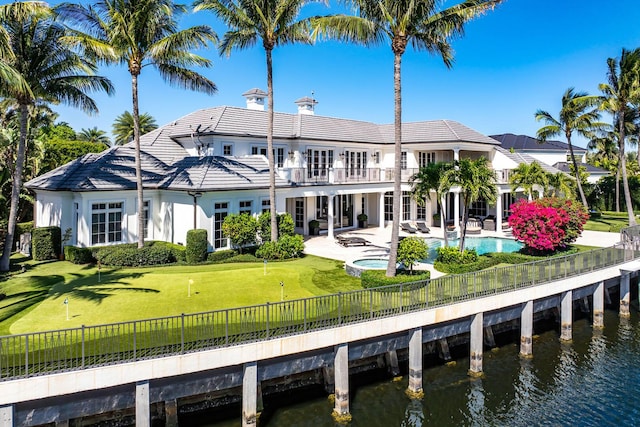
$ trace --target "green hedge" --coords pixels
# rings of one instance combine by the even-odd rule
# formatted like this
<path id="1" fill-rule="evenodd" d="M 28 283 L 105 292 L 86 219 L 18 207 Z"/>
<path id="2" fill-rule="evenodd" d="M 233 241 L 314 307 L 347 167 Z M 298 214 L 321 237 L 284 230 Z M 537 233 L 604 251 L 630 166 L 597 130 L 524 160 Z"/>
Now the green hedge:
<path id="1" fill-rule="evenodd" d="M 91 248 L 82 248 L 68 245 L 64 247 L 64 251 L 65 259 L 70 262 L 76 264 L 87 264 L 95 262 L 92 252 Z"/>
<path id="2" fill-rule="evenodd" d="M 187 231 L 186 258 L 186 262 L 189 264 L 199 263 L 207 260 L 208 250 L 208 246 L 207 231 L 203 229 L 196 229 Z"/>
<path id="3" fill-rule="evenodd" d="M 282 235 L 277 242 L 273 242 L 269 241 L 264 243 L 256 252 L 256 257 L 269 260 L 272 260 L 297 258 L 301 256 L 304 249 L 304 242 L 301 235 Z"/>
<path id="4" fill-rule="evenodd" d="M 104 265 L 115 266 L 144 266 L 169 264 L 184 260 L 185 254 L 185 250 L 182 246 L 166 242 L 156 241 L 150 241 L 145 243 L 144 247 L 140 249 L 137 248 L 137 244 L 123 244 L 111 246 L 99 247 L 90 248 L 95 259 Z"/>
<path id="5" fill-rule="evenodd" d="M 33 229 L 32 234 L 32 253 L 33 259 L 38 261 L 42 260 L 57 259 L 59 258 L 61 249 L 61 231 L 60 227 L 52 226 L 54 227 L 41 227 Z"/>
<path id="6" fill-rule="evenodd" d="M 385 270 L 366 270 L 361 273 L 360 279 L 362 287 L 368 289 L 413 282 L 420 281 L 424 281 L 430 279 L 430 272 L 428 271 L 420 272 L 420 274 L 409 275 L 407 274 L 397 274 L 393 277 L 387 277 Z"/>
<path id="7" fill-rule="evenodd" d="M 219 251 L 212 252 L 208 254 L 207 259 L 208 261 L 216 263 L 217 262 L 223 262 L 230 258 L 235 257 L 238 253 L 238 252 L 234 250 L 217 250 Z"/>

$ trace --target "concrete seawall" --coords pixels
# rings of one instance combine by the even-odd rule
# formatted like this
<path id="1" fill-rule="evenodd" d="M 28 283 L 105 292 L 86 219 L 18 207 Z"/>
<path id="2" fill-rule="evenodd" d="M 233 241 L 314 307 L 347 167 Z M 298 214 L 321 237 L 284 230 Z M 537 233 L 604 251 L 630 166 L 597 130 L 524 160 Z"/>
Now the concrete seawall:
<path id="1" fill-rule="evenodd" d="M 520 319 L 522 330 L 521 354 L 531 355 L 530 331 L 534 313 L 557 308 L 561 316 L 561 339 L 571 340 L 571 312 L 574 301 L 591 301 L 595 324 L 599 321 L 609 289 L 615 287 L 620 296 L 620 315 L 628 314 L 630 279 L 640 268 L 640 262 L 635 261 L 551 283 L 435 308 L 328 329 L 229 347 L 116 365 L 0 382 L 0 426 L 28 426 L 54 422 L 65 424 L 71 419 L 135 407 L 136 425 L 149 425 L 153 410 L 166 411 L 167 425 L 175 425 L 176 400 L 199 394 L 214 393 L 235 388 L 242 388 L 243 425 L 256 425 L 260 382 L 315 371 L 325 371 L 325 381 L 331 382 L 336 396 L 335 413 L 340 416 L 348 416 L 348 372 L 357 361 L 384 356 L 390 366 L 397 365 L 397 350 L 408 351 L 411 392 L 420 393 L 422 386 L 421 374 L 423 347 L 460 334 L 470 333 L 471 374 L 482 374 L 483 341 L 489 327 Z"/>

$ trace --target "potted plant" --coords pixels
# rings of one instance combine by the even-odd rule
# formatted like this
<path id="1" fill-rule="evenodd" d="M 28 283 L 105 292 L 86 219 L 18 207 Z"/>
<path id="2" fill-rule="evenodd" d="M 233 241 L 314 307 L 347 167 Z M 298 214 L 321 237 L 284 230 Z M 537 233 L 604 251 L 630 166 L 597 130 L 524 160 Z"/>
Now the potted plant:
<path id="1" fill-rule="evenodd" d="M 310 221 L 309 222 L 309 230 L 311 235 L 319 235 L 319 228 L 320 224 L 318 220 L 314 219 Z"/>
<path id="2" fill-rule="evenodd" d="M 367 227 L 367 223 L 368 217 L 365 213 L 360 213 L 357 217 L 358 223 L 358 227 L 361 228 L 365 228 Z"/>
<path id="3" fill-rule="evenodd" d="M 432 220 L 432 226 L 435 227 L 440 227 L 441 223 L 441 215 L 438 213 L 437 213 L 433 215 Z"/>

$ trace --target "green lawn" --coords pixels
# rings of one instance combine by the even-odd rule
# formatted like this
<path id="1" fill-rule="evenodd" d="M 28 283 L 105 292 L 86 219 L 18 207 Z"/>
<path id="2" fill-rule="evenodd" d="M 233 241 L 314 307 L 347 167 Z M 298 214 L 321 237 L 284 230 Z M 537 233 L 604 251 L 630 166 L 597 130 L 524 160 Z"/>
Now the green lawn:
<path id="1" fill-rule="evenodd" d="M 623 228 L 628 226 L 628 218 L 626 213 L 605 212 L 598 218 L 589 219 L 585 225 L 585 230 L 597 231 L 614 232 L 618 233 Z"/>
<path id="2" fill-rule="evenodd" d="M 282 293 L 288 300 L 360 289 L 360 280 L 345 274 L 342 262 L 310 256 L 297 260 L 266 264 L 256 263 L 117 269 L 102 268 L 99 281 L 97 268 L 93 266 L 80 266 L 65 262 L 31 263 L 27 272 L 14 275 L 0 284 L 0 291 L 8 296 L 0 301 L 0 335 L 14 334 L 157 317 L 280 301 Z M 66 320 L 65 299 L 68 299 L 69 320 Z"/>

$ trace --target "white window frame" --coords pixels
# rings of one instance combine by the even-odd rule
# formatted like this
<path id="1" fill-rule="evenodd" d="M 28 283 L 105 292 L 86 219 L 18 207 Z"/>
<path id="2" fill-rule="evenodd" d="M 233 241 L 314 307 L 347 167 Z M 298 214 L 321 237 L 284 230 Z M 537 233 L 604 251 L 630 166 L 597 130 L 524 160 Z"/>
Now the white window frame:
<path id="1" fill-rule="evenodd" d="M 124 232 L 125 202 L 124 200 L 115 200 L 103 201 L 91 201 L 90 222 L 90 228 L 89 239 L 92 246 L 107 245 L 120 243 L 124 243 Z M 104 214 L 104 230 L 94 233 L 94 214 Z M 110 213 L 120 213 L 119 231 L 112 231 L 109 229 L 112 222 L 115 224 L 115 221 L 110 221 Z M 119 240 L 109 238 L 111 234 L 117 234 L 118 232 L 120 236 Z M 98 238 L 98 241 L 94 241 L 94 234 L 99 237 L 102 236 L 104 241 Z M 94 209 L 94 205 L 106 205 L 102 208 Z M 110 205 L 117 205 L 121 205 L 117 208 Z"/>

